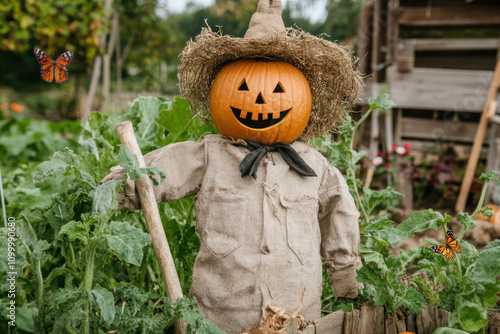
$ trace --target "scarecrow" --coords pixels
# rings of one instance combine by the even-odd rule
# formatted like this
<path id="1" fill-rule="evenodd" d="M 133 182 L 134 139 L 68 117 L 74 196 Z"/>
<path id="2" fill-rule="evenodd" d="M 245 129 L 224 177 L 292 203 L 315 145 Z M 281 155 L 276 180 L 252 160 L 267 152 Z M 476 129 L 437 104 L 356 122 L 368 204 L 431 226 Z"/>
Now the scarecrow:
<path id="1" fill-rule="evenodd" d="M 200 312 L 220 328 L 231 333 L 238 333 L 259 322 L 267 305 L 272 305 L 293 311 L 303 298 L 302 313 L 308 321 L 321 317 L 322 271 L 322 256 L 329 270 L 336 297 L 356 298 L 360 284 L 356 280 L 356 270 L 361 266 L 358 254 L 359 241 L 358 212 L 342 174 L 318 152 L 304 142 L 310 137 L 327 133 L 340 123 L 357 96 L 360 80 L 348 51 L 337 45 L 293 28 L 285 28 L 281 16 L 281 0 L 261 0 L 243 39 L 226 36 L 206 28 L 182 51 L 179 72 L 180 91 L 200 118 L 215 125 L 221 134 L 204 136 L 198 141 L 171 144 L 146 155 L 145 160 L 148 165 L 161 167 L 167 178 L 154 189 L 157 202 L 172 201 L 196 194 L 196 229 L 200 237 L 201 247 L 195 262 L 190 296 L 197 297 Z M 134 182 L 128 182 L 125 193 L 119 197 L 120 208 L 140 209 Z M 115 166 L 103 181 L 120 178 L 124 170 Z"/>

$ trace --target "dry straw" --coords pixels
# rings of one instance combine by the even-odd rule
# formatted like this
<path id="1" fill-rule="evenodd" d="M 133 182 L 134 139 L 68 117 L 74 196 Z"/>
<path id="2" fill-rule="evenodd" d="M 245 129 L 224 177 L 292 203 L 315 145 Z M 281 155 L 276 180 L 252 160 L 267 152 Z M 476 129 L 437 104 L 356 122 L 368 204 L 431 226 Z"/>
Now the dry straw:
<path id="1" fill-rule="evenodd" d="M 312 96 L 312 110 L 310 119 L 300 139 L 304 141 L 316 135 L 323 135 L 337 128 L 351 108 L 358 96 L 361 80 L 358 72 L 354 67 L 355 63 L 351 53 L 347 48 L 314 36 L 304 31 L 292 28 L 286 28 L 281 32 L 273 31 L 254 38 L 237 38 L 226 35 L 222 35 L 221 31 L 214 33 L 208 25 L 194 41 L 190 41 L 180 55 L 181 61 L 178 72 L 180 92 L 190 104 L 194 113 L 204 121 L 210 124 L 209 95 L 214 80 L 218 72 L 226 65 L 231 62 L 242 59 L 262 59 L 272 61 L 284 61 L 296 66 L 306 77 L 310 85 Z"/>

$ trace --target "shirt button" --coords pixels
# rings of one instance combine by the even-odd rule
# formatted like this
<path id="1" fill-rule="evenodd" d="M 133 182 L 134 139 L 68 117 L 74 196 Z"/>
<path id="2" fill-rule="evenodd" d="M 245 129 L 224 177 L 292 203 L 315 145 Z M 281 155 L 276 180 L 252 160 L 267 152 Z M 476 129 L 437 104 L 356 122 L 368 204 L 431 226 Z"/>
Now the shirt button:
<path id="1" fill-rule="evenodd" d="M 261 251 L 264 255 L 268 255 L 270 252 L 270 250 L 268 246 L 266 245 L 267 246 L 262 246 L 260 250 L 261 250 Z"/>

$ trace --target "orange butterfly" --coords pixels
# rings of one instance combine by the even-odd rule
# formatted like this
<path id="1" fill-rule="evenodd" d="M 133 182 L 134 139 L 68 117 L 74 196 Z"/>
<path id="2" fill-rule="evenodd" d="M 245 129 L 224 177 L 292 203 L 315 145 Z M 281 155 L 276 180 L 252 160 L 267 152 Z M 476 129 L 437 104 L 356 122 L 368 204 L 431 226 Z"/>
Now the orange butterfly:
<path id="1" fill-rule="evenodd" d="M 38 48 L 34 48 L 34 53 L 41 67 L 40 73 L 43 80 L 49 83 L 51 83 L 55 78 L 55 82 L 61 84 L 68 80 L 68 72 L 67 68 L 73 56 L 73 52 L 69 51 L 65 52 L 58 57 L 55 61 L 46 53 Z"/>
<path id="2" fill-rule="evenodd" d="M 453 259 L 456 255 L 452 252 L 461 253 L 461 249 L 459 244 L 457 240 L 454 238 L 453 233 L 451 229 L 448 229 L 446 234 L 445 241 L 446 245 L 435 245 L 430 247 L 430 250 L 437 253 L 441 254 L 447 259 Z"/>

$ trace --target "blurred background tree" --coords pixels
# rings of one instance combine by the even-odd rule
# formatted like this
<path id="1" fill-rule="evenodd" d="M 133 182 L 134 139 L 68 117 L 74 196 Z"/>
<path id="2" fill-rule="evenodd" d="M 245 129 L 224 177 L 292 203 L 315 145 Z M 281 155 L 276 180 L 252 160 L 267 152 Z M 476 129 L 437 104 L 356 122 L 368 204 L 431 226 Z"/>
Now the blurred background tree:
<path id="1" fill-rule="evenodd" d="M 205 7 L 194 1 L 188 2 L 184 11 L 180 13 L 173 13 L 164 9 L 172 0 L 111 0 L 107 9 L 103 0 L 48 0 L 44 1 L 28 0 L 22 1 L 10 0 L 0 2 L 0 69 L 2 76 L 0 83 L 0 99 L 5 100 L 2 96 L 18 94 L 27 108 L 40 116 L 56 114 L 63 118 L 75 118 L 82 114 L 81 100 L 87 99 L 93 65 L 97 56 L 107 56 L 111 63 L 110 70 L 102 76 L 111 77 L 109 88 L 98 86 L 96 96 L 91 105 L 93 110 L 98 110 L 104 104 L 102 96 L 106 96 L 109 89 L 115 96 L 108 105 L 117 109 L 120 101 L 129 101 L 140 92 L 156 92 L 155 95 L 177 95 L 177 74 L 178 56 L 189 39 L 194 39 L 207 23 L 214 30 L 221 28 L 224 34 L 243 37 L 247 29 L 249 21 L 257 6 L 258 0 L 214 0 L 211 6 Z M 283 9 L 283 18 L 286 26 L 294 26 L 327 39 L 354 43 L 359 20 L 359 11 L 364 0 L 287 0 Z M 35 46 L 56 57 L 68 50 L 75 54 L 69 68 L 70 80 L 62 86 L 48 85 L 39 78 L 39 68 L 32 51 Z M 311 8 L 324 8 L 314 21 L 310 18 Z M 133 94 L 131 98 L 121 96 L 122 91 L 126 94 Z M 118 33 L 112 38 L 114 24 Z"/>

